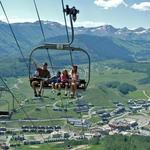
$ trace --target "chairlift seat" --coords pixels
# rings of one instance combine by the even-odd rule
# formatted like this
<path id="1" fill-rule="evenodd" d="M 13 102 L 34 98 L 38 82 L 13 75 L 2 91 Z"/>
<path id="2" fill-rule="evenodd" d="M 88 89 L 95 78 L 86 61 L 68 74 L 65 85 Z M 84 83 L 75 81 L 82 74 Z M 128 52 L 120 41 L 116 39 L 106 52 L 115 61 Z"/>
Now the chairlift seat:
<path id="1" fill-rule="evenodd" d="M 86 83 L 85 79 L 79 79 L 78 83 L 77 84 L 77 89 L 81 89 L 85 90 L 86 88 Z M 51 83 L 48 83 L 44 82 L 43 88 L 51 89 L 53 87 L 53 83 L 51 80 Z M 30 81 L 31 86 L 33 81 L 38 81 L 39 82 L 43 80 L 40 78 L 31 78 Z M 61 86 L 61 88 L 65 88 L 64 84 L 60 84 Z M 36 87 L 40 87 L 40 83 L 36 85 Z M 70 88 L 70 84 L 68 84 L 68 88 Z"/>
<path id="2" fill-rule="evenodd" d="M 11 118 L 12 112 L 6 111 L 0 111 L 0 119 L 10 119 Z"/>
<path id="3" fill-rule="evenodd" d="M 80 48 L 75 47 L 71 47 L 69 44 L 59 43 L 45 43 L 43 44 L 38 46 L 34 48 L 30 54 L 29 61 L 29 75 L 30 83 L 31 87 L 33 85 L 31 84 L 34 79 L 33 79 L 31 75 L 32 75 L 32 73 L 31 68 L 32 70 L 31 64 L 33 56 L 33 53 L 38 50 L 42 51 L 44 50 L 49 51 L 47 50 L 62 51 L 69 51 L 67 52 L 73 51 L 82 52 L 87 55 L 88 61 L 88 73 L 87 80 L 83 79 L 79 79 L 79 82 L 77 86 L 77 89 L 81 89 L 86 90 L 87 87 L 89 83 L 90 79 L 90 66 L 91 62 L 90 61 L 90 57 L 88 53 L 86 53 L 88 52 Z M 51 84 L 46 84 L 42 87 L 47 88 L 52 88 L 52 84 L 50 83 Z M 41 86 L 38 83 L 37 87 Z M 64 86 L 61 87 L 64 88 Z M 70 85 L 69 86 L 70 88 Z"/>

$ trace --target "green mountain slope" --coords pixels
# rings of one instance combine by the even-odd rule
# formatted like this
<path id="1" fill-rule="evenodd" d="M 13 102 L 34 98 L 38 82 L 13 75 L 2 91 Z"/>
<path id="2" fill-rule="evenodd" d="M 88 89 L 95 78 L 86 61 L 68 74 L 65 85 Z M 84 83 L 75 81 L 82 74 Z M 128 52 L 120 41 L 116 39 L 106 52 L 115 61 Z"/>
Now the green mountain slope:
<path id="1" fill-rule="evenodd" d="M 77 35 L 75 37 L 74 46 L 83 48 L 83 49 L 87 50 L 91 57 L 91 62 L 95 61 L 113 59 L 118 59 L 128 61 L 134 61 L 134 55 L 139 56 L 143 59 L 150 55 L 149 49 L 150 45 L 148 41 L 129 41 L 121 39 L 117 39 L 111 36 L 104 36 L 92 35 L 88 34 L 88 28 L 86 32 L 83 34 L 79 34 L 79 31 L 77 31 Z M 5 22 L 0 22 L 0 64 L 1 62 L 0 69 L 2 74 L 6 76 L 24 75 L 28 73 L 25 70 L 25 65 L 23 61 L 20 53 L 13 38 L 9 28 L 8 24 L 4 23 Z M 13 29 L 24 54 L 28 63 L 29 54 L 34 46 L 43 43 L 43 39 L 38 22 L 33 23 L 18 23 L 12 24 Z M 67 41 L 65 33 L 65 29 L 64 26 L 57 23 L 52 22 L 44 23 L 43 21 L 43 26 L 45 33 L 47 42 L 65 42 Z M 51 52 L 53 61 L 57 56 L 58 62 L 56 59 L 56 65 L 65 64 L 69 58 L 69 54 L 65 53 L 57 53 Z M 87 61 L 85 57 L 80 53 L 75 53 L 74 58 L 75 62 L 82 63 L 86 63 Z M 35 57 L 35 59 L 40 60 L 40 63 L 45 60 L 46 55 L 39 52 Z M 65 59 L 67 55 L 67 60 Z"/>

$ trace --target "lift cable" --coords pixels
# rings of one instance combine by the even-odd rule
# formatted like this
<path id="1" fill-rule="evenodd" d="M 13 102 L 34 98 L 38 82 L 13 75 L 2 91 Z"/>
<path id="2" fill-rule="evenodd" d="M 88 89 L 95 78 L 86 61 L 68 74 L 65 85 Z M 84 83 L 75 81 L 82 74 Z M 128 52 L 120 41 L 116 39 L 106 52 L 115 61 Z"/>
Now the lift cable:
<path id="1" fill-rule="evenodd" d="M 13 29 L 11 25 L 5 10 L 3 5 L 1 1 L 0 0 L 0 4 L 2 9 L 5 16 L 10 29 L 14 39 L 15 39 L 16 44 L 20 52 L 25 64 L 27 68 L 27 70 L 28 68 L 29 70 L 28 65 L 26 61 L 25 57 L 22 51 L 18 41 L 15 34 Z"/>
<path id="2" fill-rule="evenodd" d="M 39 22 L 42 35 L 43 35 L 44 42 L 46 42 L 46 38 L 44 32 L 44 31 L 40 17 L 40 16 L 37 5 L 35 0 L 33 0 L 35 8 Z M 53 74 L 54 74 L 52 62 L 52 60 L 49 52 L 47 48 L 47 53 L 50 65 L 51 65 L 51 67 Z"/>
<path id="3" fill-rule="evenodd" d="M 76 9 L 74 5 L 71 9 L 68 4 L 67 6 L 66 4 L 66 8 L 62 11 L 64 11 L 67 16 L 68 14 L 70 21 L 71 31 L 72 37 L 71 35 L 71 40 L 68 44 L 69 46 L 73 43 L 74 39 L 74 33 L 73 20 L 75 22 L 77 19 L 77 15 L 79 12 L 80 11 Z"/>
<path id="4" fill-rule="evenodd" d="M 62 4 L 63 13 L 65 25 L 66 32 L 68 44 L 70 42 L 69 33 L 67 23 L 66 17 L 64 4 L 64 0 L 61 0 Z M 73 61 L 72 50 L 70 50 L 70 51 L 71 64 L 73 65 Z M 72 34 L 72 36 L 73 36 L 73 35 Z"/>

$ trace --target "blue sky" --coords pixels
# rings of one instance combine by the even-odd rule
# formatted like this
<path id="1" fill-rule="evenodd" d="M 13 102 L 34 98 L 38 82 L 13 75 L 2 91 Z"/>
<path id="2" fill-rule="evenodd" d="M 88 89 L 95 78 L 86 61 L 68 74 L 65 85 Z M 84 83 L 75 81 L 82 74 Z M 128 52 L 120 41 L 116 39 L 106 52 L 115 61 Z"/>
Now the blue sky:
<path id="1" fill-rule="evenodd" d="M 150 0 L 64 0 L 64 3 L 68 4 L 71 6 L 76 6 L 80 11 L 77 22 L 74 24 L 77 26 L 97 26 L 105 24 L 109 24 L 119 28 L 123 27 L 127 27 L 131 29 L 135 28 L 140 27 L 150 28 Z M 16 22 L 33 21 L 37 20 L 37 18 L 33 3 L 33 0 L 1 0 L 4 6 L 8 16 L 11 22 Z M 36 0 L 38 6 L 41 19 L 42 20 L 56 21 L 62 23 L 63 23 L 63 17 L 61 5 L 61 0 Z M 6 21 L 4 16 L 1 7 L 0 10 L 0 20 Z"/>

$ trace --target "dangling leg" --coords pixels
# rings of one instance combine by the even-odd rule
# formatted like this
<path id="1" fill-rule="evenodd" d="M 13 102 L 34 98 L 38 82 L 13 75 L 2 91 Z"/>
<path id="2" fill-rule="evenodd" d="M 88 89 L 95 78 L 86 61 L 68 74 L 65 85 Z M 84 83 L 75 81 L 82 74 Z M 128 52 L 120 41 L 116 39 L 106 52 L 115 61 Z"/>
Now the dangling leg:
<path id="1" fill-rule="evenodd" d="M 33 81 L 32 83 L 32 87 L 34 92 L 34 96 L 37 97 L 36 84 L 37 86 L 39 82 L 37 81 Z"/>
<path id="2" fill-rule="evenodd" d="M 42 81 L 40 81 L 40 86 L 38 96 L 41 97 L 41 90 L 42 92 L 44 82 Z"/>
<path id="3" fill-rule="evenodd" d="M 77 83 L 73 82 L 71 84 L 71 98 L 74 98 L 76 91 L 76 84 Z"/>
<path id="4" fill-rule="evenodd" d="M 61 89 L 61 83 L 59 83 L 57 84 L 58 90 L 57 96 L 58 94 L 58 96 L 61 95 L 61 91 L 60 93 Z"/>
<path id="5" fill-rule="evenodd" d="M 53 94 L 55 93 L 56 85 L 56 83 L 52 82 L 51 85 L 51 90 Z"/>
<path id="6" fill-rule="evenodd" d="M 73 84 L 73 97 L 76 95 L 77 85 L 75 81 Z"/>
<path id="7" fill-rule="evenodd" d="M 68 87 L 68 83 L 65 83 L 65 96 L 67 96 Z"/>

